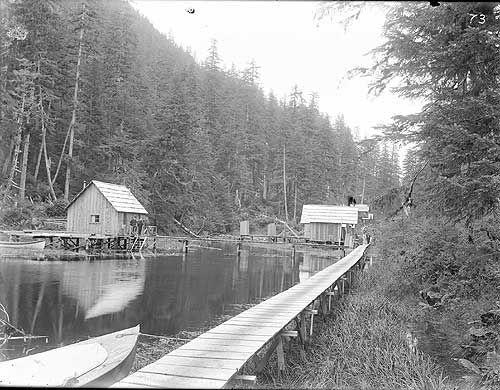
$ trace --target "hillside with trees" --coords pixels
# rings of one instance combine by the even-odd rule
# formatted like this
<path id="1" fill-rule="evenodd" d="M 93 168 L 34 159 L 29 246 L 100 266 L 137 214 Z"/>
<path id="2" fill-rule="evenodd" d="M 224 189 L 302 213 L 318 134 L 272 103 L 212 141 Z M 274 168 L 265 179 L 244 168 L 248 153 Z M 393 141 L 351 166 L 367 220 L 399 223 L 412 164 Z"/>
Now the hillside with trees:
<path id="1" fill-rule="evenodd" d="M 318 110 L 318 95 L 305 96 L 298 86 L 281 99 L 272 93 L 266 94 L 259 82 L 259 66 L 252 60 L 245 69 L 224 69 L 214 40 L 204 61 L 197 63 L 191 54 L 157 30 L 125 1 L 85 1 L 1 0 L 0 51 L 0 190 L 4 221 L 18 221 L 22 214 L 27 222 L 34 208 L 57 212 L 82 189 L 83 183 L 94 179 L 127 185 L 147 208 L 154 223 L 166 232 L 175 230 L 179 222 L 193 230 L 224 233 L 236 227 L 241 218 L 279 217 L 292 223 L 298 221 L 303 203 L 343 204 L 350 195 L 368 204 L 391 188 L 399 186 L 398 153 L 393 144 L 354 140 L 352 132 L 342 116 L 333 119 Z"/>

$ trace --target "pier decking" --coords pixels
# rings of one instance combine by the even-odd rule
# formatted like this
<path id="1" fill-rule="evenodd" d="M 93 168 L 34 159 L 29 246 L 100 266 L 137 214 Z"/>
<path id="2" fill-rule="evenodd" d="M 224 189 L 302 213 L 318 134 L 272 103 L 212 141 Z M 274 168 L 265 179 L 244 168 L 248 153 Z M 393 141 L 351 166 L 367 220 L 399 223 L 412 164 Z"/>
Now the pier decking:
<path id="1" fill-rule="evenodd" d="M 148 246 L 154 249 L 156 245 L 156 229 L 154 235 L 146 234 L 137 235 L 127 234 L 120 235 L 102 234 L 82 233 L 61 231 L 39 230 L 28 230 L 18 231 L 6 230 L 0 232 L 1 234 L 19 238 L 23 237 L 33 239 L 46 239 L 46 248 L 71 250 L 76 251 L 83 249 L 87 251 L 125 251 L 129 252 L 141 250 Z"/>
<path id="2" fill-rule="evenodd" d="M 352 271 L 361 267 L 367 245 L 363 245 L 358 247 L 342 259 L 299 284 L 245 311 L 178 348 L 157 361 L 144 367 L 113 385 L 112 387 L 222 388 L 235 378 L 244 364 L 269 342 L 272 342 L 270 351 L 277 347 L 278 362 L 283 361 L 282 335 L 291 336 L 297 335 L 302 341 L 306 341 L 306 315 L 311 317 L 310 328 L 312 333 L 313 315 L 317 312 L 314 308 L 314 302 L 319 303 L 319 308 L 323 313 L 327 312 L 331 297 L 335 294 L 334 288 L 339 283 L 338 289 L 343 292 L 345 277 L 350 281 Z M 282 332 L 293 320 L 297 326 L 297 331 Z"/>

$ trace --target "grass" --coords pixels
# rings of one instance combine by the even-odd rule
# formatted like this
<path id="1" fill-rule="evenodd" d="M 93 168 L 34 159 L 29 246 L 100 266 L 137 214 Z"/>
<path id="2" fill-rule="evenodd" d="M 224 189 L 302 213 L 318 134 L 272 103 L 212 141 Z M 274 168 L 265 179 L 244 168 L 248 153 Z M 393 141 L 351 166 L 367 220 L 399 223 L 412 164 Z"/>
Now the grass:
<path id="1" fill-rule="evenodd" d="M 379 263 L 360 276 L 357 289 L 342 301 L 337 303 L 333 312 L 321 322 L 304 361 L 300 359 L 296 346 L 290 344 L 286 352 L 287 360 L 287 369 L 284 375 L 279 374 L 276 368 L 276 362 L 271 361 L 264 372 L 257 380 L 260 388 L 313 388 L 346 389 L 447 389 L 453 388 L 445 379 L 441 370 L 431 358 L 412 346 L 413 336 L 408 325 L 418 320 L 419 313 L 413 310 L 414 303 L 401 301 L 399 297 L 392 297 L 391 291 L 395 288 L 391 270 L 384 264 Z"/>

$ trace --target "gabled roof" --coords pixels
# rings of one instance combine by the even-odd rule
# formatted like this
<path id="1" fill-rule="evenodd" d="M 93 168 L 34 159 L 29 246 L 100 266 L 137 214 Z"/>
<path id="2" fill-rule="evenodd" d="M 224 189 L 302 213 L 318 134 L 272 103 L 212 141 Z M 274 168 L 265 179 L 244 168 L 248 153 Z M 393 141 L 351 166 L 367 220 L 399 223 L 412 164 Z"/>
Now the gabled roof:
<path id="1" fill-rule="evenodd" d="M 369 212 L 369 205 L 365 204 L 356 204 L 355 207 L 361 212 Z"/>
<path id="2" fill-rule="evenodd" d="M 143 214 L 149 214 L 126 186 L 102 182 L 100 181 L 94 180 L 90 183 L 81 192 L 76 195 L 66 208 L 68 208 L 87 190 L 93 183 L 101 193 L 111 204 L 116 211 L 121 212 Z"/>
<path id="3" fill-rule="evenodd" d="M 344 206 L 322 205 L 304 205 L 303 208 L 300 223 L 304 224 L 305 223 L 317 222 L 326 223 L 337 223 L 357 224 L 358 220 L 358 210 L 356 207 Z"/>

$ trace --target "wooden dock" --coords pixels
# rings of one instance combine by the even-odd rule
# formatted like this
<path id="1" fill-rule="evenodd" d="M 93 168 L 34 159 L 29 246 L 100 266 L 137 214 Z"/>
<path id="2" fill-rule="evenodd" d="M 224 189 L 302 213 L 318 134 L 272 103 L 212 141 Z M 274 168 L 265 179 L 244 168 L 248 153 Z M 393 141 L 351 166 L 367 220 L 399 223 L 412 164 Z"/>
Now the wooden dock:
<path id="1" fill-rule="evenodd" d="M 0 231 L 0 234 L 16 238 L 42 239 L 46 240 L 46 248 L 53 249 L 60 249 L 76 251 L 83 250 L 90 252 L 120 251 L 123 252 L 136 252 L 148 248 L 156 248 L 156 235 L 151 235 L 145 234 L 140 236 L 128 234 L 119 235 L 101 234 L 82 233 L 59 231 L 39 230 L 10 231 Z"/>
<path id="2" fill-rule="evenodd" d="M 342 259 L 303 282 L 245 311 L 178 348 L 155 362 L 146 366 L 116 383 L 111 387 L 216 388 L 222 388 L 238 378 L 238 371 L 266 345 L 270 346 L 264 357 L 257 365 L 257 370 L 262 369 L 271 353 L 276 349 L 280 369 L 284 367 L 283 342 L 288 337 L 298 337 L 304 346 L 308 337 L 312 334 L 314 315 L 320 312 L 325 315 L 330 309 L 332 297 L 344 292 L 345 284 L 351 285 L 352 273 L 361 269 L 364 264 L 364 256 L 367 244 L 358 247 Z M 295 330 L 284 330 L 295 322 Z"/>
<path id="3" fill-rule="evenodd" d="M 171 240 L 183 243 L 183 247 L 182 251 L 184 252 L 191 242 L 215 242 L 236 243 L 239 245 L 246 243 L 266 244 L 275 245 L 278 247 L 301 248 L 299 247 L 330 249 L 338 250 L 343 252 L 350 248 L 349 246 L 336 243 L 327 243 L 306 241 L 304 237 L 288 237 L 276 239 L 272 236 L 258 235 L 228 236 L 220 237 L 195 237 L 177 236 L 157 235 L 157 240 Z"/>

